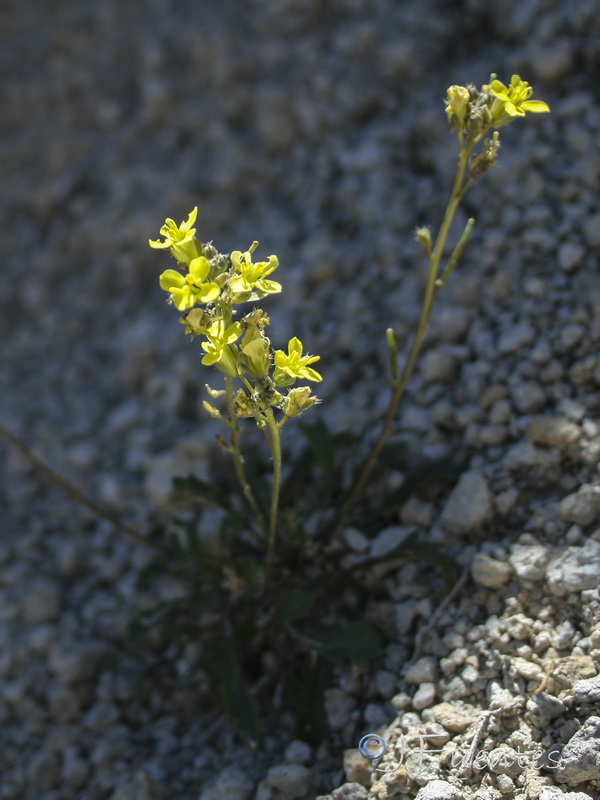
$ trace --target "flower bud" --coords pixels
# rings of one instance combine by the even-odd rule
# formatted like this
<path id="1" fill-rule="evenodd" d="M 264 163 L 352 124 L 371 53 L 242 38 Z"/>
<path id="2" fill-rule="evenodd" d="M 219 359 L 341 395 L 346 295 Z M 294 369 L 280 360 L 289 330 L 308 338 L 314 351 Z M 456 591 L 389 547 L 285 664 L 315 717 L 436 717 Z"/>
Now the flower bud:
<path id="1" fill-rule="evenodd" d="M 319 398 L 312 396 L 310 386 L 292 388 L 285 399 L 283 407 L 283 413 L 288 417 L 295 417 L 299 416 L 306 410 L 312 406 L 321 402 Z"/>
<path id="2" fill-rule="evenodd" d="M 454 130 L 459 133 L 464 129 L 470 97 L 469 91 L 466 87 L 454 85 L 448 88 L 446 102 L 446 111 L 449 123 Z"/>
<path id="3" fill-rule="evenodd" d="M 425 249 L 428 254 L 431 254 L 432 248 L 432 241 L 431 232 L 428 227 L 417 228 L 415 234 L 416 238 L 420 245 Z"/>

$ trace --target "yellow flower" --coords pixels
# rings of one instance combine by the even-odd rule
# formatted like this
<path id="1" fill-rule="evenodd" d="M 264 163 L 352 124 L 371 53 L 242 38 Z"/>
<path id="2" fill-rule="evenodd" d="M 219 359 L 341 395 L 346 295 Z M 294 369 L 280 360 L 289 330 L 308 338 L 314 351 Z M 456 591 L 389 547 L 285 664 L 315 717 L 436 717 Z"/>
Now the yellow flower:
<path id="1" fill-rule="evenodd" d="M 283 413 L 288 417 L 295 417 L 299 416 L 306 410 L 312 406 L 321 402 L 319 398 L 312 396 L 310 387 L 304 386 L 290 389 L 283 405 Z"/>
<path id="2" fill-rule="evenodd" d="M 165 241 L 153 240 L 149 240 L 150 247 L 156 249 L 165 249 L 170 248 L 173 255 L 179 263 L 187 264 L 192 260 L 201 254 L 201 247 L 199 242 L 195 239 L 196 229 L 192 227 L 196 219 L 198 210 L 196 206 L 190 213 L 187 220 L 183 222 L 179 226 L 170 218 L 166 219 L 165 223 L 160 230 L 160 234 L 165 237 Z"/>
<path id="3" fill-rule="evenodd" d="M 298 338 L 294 337 L 288 342 L 288 354 L 281 350 L 276 351 L 274 356 L 275 366 L 273 377 L 276 385 L 280 387 L 292 384 L 296 378 L 303 378 L 317 382 L 322 381 L 322 376 L 308 365 L 319 360 L 320 356 L 302 356 L 303 346 L 301 342 Z"/>
<path id="4" fill-rule="evenodd" d="M 449 124 L 459 133 L 463 131 L 465 127 L 465 120 L 470 99 L 470 95 L 468 89 L 462 86 L 453 85 L 448 88 L 447 93 L 446 106 L 445 108 Z"/>
<path id="5" fill-rule="evenodd" d="M 241 350 L 243 354 L 241 361 L 242 366 L 250 372 L 253 377 L 257 378 L 268 374 L 271 362 L 269 350 L 269 341 L 263 334 L 257 325 L 251 325 L 246 331 L 241 343 Z"/>
<path id="6" fill-rule="evenodd" d="M 250 250 L 245 252 L 235 251 L 231 252 L 231 261 L 236 274 L 230 281 L 230 286 L 233 302 L 245 302 L 249 300 L 259 299 L 269 294 L 282 292 L 281 284 L 271 280 L 266 277 L 275 271 L 279 265 L 278 258 L 272 254 L 266 262 L 252 262 L 252 253 L 259 243 L 255 242 Z"/>
<path id="7" fill-rule="evenodd" d="M 216 283 L 205 280 L 210 271 L 210 263 L 205 257 L 201 256 L 192 260 L 189 264 L 189 271 L 185 276 L 173 269 L 168 269 L 162 273 L 159 280 L 161 288 L 170 293 L 173 302 L 179 311 L 185 311 L 200 303 L 208 303 L 216 299 L 220 294 L 220 288 Z"/>
<path id="8" fill-rule="evenodd" d="M 239 375 L 238 364 L 238 349 L 232 344 L 238 339 L 242 332 L 240 322 L 234 322 L 226 328 L 224 320 L 218 319 L 210 326 L 206 334 L 208 341 L 202 343 L 202 347 L 207 354 L 202 358 L 201 363 L 208 366 L 213 365 L 226 374 L 235 377 Z"/>
<path id="9" fill-rule="evenodd" d="M 530 99 L 533 94 L 533 89 L 526 81 L 522 81 L 519 75 L 514 74 L 511 79 L 511 84 L 507 86 L 497 79 L 492 80 L 488 88 L 489 92 L 494 98 L 491 109 L 493 127 L 497 128 L 510 122 L 517 117 L 524 117 L 526 112 L 539 113 L 549 112 L 550 108 L 545 102 Z"/>

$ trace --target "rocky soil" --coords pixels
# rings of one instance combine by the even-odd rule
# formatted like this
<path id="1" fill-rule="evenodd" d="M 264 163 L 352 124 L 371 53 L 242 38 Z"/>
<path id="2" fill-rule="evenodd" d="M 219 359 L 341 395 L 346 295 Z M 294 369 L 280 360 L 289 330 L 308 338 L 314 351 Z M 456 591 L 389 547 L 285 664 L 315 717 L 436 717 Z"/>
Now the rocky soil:
<path id="1" fill-rule="evenodd" d="M 289 738 L 289 720 L 270 730 L 259 753 L 242 748 L 224 718 L 211 718 L 178 679 L 190 654 L 155 642 L 132 644 L 127 635 L 128 620 L 155 598 L 135 590 L 135 574 L 151 554 L 65 498 L 4 443 L 0 451 L 0 800 L 284 800 L 396 798 L 403 800 L 583 800 L 600 797 L 600 360 L 600 207 L 600 87 L 600 19 L 595 1 L 479 0 L 259 0 L 101 2 L 5 0 L 0 15 L 3 289 L 0 298 L 0 420 L 59 472 L 127 522 L 150 534 L 163 523 L 170 475 L 203 465 L 215 430 L 199 406 L 207 377 L 156 283 L 164 263 L 146 245 L 168 215 L 180 220 L 199 205 L 199 235 L 227 251 L 260 239 L 262 253 L 278 253 L 284 293 L 268 305 L 276 344 L 296 334 L 323 360 L 322 416 L 338 429 L 375 421 L 385 404 L 385 326 L 405 341 L 415 322 L 424 275 L 412 229 L 440 220 L 456 156 L 441 104 L 448 85 L 520 73 L 554 112 L 512 125 L 503 138 L 500 165 L 471 190 L 464 212 L 479 221 L 464 260 L 440 301 L 425 353 L 400 414 L 397 434 L 424 456 L 460 455 L 469 465 L 453 490 L 414 498 L 398 509 L 396 523 L 370 535 L 352 527 L 344 535 L 356 553 L 381 552 L 415 528 L 461 563 L 464 577 L 449 597 L 429 566 L 412 563 L 373 579 L 373 600 L 364 610 L 391 642 L 375 670 L 343 669 L 326 699 L 332 735 L 319 749 Z M 387 743 L 381 760 L 362 756 L 357 745 L 364 734 L 374 734 L 367 757 Z"/>

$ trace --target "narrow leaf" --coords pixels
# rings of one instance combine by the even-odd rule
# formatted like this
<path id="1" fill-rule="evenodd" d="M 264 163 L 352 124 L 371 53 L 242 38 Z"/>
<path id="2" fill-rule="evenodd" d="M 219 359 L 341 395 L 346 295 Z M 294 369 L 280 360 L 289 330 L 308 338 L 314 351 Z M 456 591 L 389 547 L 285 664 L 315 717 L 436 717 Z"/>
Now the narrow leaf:
<path id="1" fill-rule="evenodd" d="M 379 635 L 371 624 L 364 619 L 341 626 L 336 626 L 320 632 L 301 632 L 294 628 L 289 628 L 298 639 L 325 658 L 336 663 L 342 663 L 347 660 L 358 662 L 368 661 L 379 656 L 382 651 L 381 641 Z"/>

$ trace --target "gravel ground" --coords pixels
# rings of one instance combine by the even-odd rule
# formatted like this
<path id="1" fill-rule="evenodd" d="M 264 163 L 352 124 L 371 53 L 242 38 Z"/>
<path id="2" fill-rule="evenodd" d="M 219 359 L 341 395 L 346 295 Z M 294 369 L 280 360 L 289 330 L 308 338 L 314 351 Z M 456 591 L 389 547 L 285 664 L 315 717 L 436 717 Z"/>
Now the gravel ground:
<path id="1" fill-rule="evenodd" d="M 460 453 L 469 466 L 451 493 L 412 500 L 398 511 L 397 525 L 368 540 L 353 528 L 345 532 L 355 548 L 380 551 L 414 525 L 458 559 L 466 573 L 449 600 L 427 566 L 412 564 L 378 578 L 377 597 L 364 612 L 390 635 L 390 643 L 370 682 L 366 708 L 360 704 L 361 675 L 344 669 L 326 699 L 332 739 L 316 750 L 273 729 L 258 754 L 240 747 L 225 720 L 208 718 L 199 702 L 179 688 L 182 652 L 150 643 L 132 646 L 125 633 L 131 615 L 153 599 L 134 591 L 135 573 L 149 555 L 55 491 L 14 452 L 0 448 L 0 800 L 199 800 L 270 800 L 399 798 L 403 800 L 582 800 L 600 797 L 600 541 L 599 248 L 600 19 L 595 1 L 511 0 L 486 4 L 473 0 L 307 0 L 90 2 L 5 0 L 0 15 L 3 289 L 0 299 L 0 420 L 63 475 L 142 531 L 159 525 L 170 471 L 203 459 L 214 430 L 197 406 L 206 377 L 156 282 L 163 264 L 145 245 L 168 215 L 180 220 L 199 204 L 199 236 L 227 251 L 260 239 L 263 253 L 279 254 L 284 294 L 268 306 L 276 344 L 296 334 L 322 358 L 324 418 L 341 428 L 374 420 L 383 407 L 384 327 L 393 324 L 401 341 L 413 326 L 424 278 L 411 230 L 439 220 L 455 161 L 441 101 L 448 85 L 520 73 L 552 107 L 553 114 L 516 124 L 504 134 L 500 165 L 468 197 L 465 213 L 479 218 L 467 255 L 441 300 L 426 350 L 399 417 L 399 433 L 427 456 Z M 356 749 L 360 735 L 373 732 L 389 745 L 381 762 L 366 760 Z M 419 736 L 427 736 L 427 753 L 419 753 Z"/>

